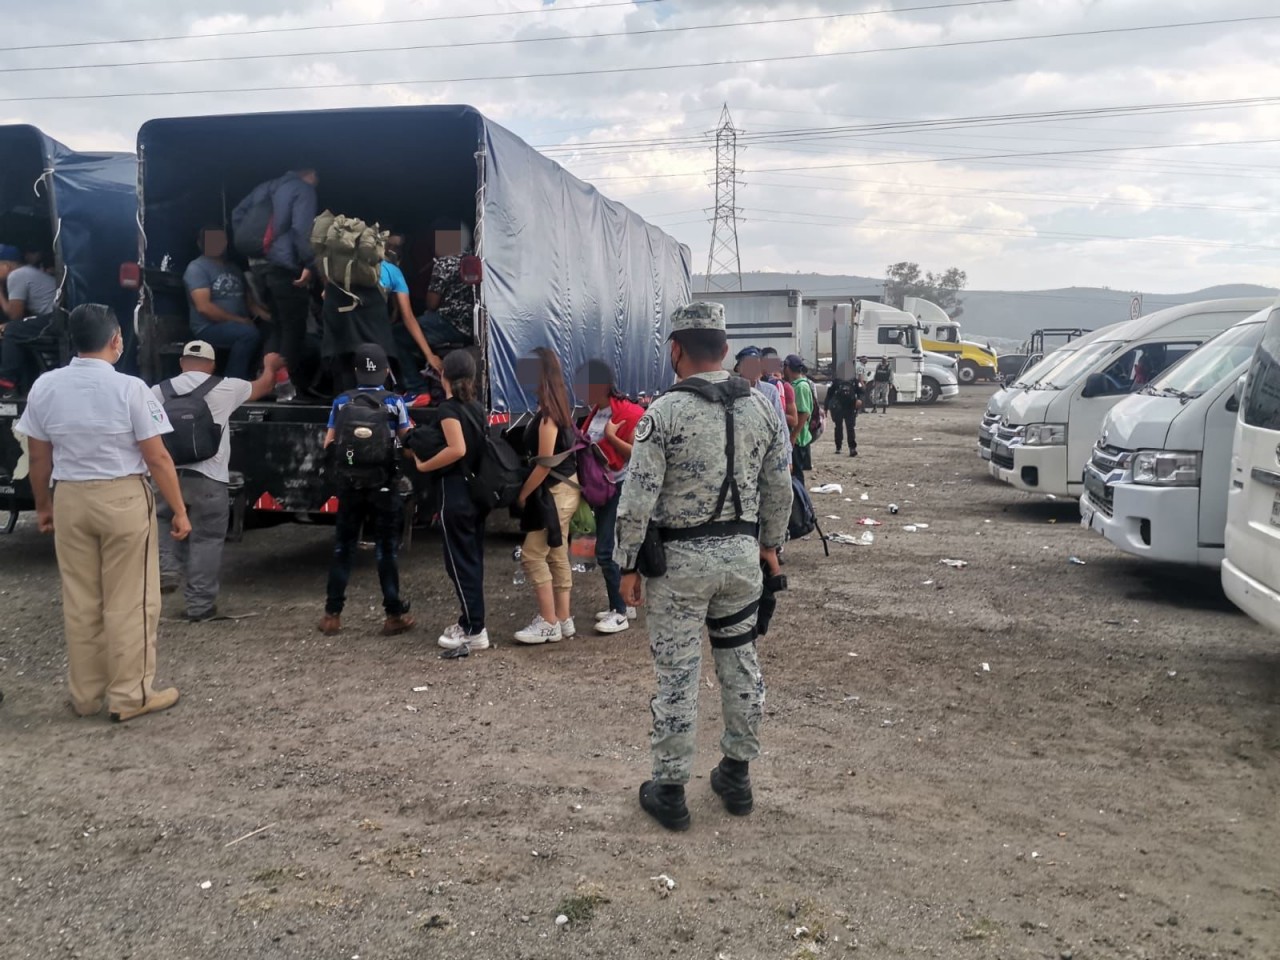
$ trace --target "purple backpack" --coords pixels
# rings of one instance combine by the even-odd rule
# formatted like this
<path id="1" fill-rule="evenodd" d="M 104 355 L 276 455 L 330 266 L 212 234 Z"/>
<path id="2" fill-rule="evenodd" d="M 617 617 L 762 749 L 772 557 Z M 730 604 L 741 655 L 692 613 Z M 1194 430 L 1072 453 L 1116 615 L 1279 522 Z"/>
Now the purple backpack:
<path id="1" fill-rule="evenodd" d="M 578 458 L 578 474 L 582 496 L 591 507 L 602 507 L 615 496 L 617 485 L 610 476 L 605 456 L 597 443 L 591 441 L 582 430 L 577 429 L 577 449 L 585 453 Z"/>

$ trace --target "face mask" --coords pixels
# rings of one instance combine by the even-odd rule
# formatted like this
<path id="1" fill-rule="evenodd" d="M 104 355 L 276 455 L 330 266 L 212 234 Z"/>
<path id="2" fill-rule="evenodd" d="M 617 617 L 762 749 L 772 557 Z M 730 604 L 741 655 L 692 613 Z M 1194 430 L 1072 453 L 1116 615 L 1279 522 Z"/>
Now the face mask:
<path id="1" fill-rule="evenodd" d="M 677 347 L 673 344 L 669 355 L 670 363 L 673 374 L 679 377 L 678 362 L 676 355 Z"/>

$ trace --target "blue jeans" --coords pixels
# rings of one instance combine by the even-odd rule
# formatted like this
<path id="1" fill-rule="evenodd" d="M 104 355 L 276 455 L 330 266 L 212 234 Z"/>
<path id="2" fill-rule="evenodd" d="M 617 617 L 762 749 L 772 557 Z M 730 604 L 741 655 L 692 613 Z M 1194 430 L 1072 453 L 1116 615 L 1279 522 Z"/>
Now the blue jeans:
<path id="1" fill-rule="evenodd" d="M 207 324 L 195 332 L 195 336 L 206 341 L 216 348 L 221 348 L 230 351 L 224 372 L 227 377 L 249 380 L 253 379 L 251 368 L 261 342 L 260 334 L 253 325 L 233 322 Z"/>
<path id="2" fill-rule="evenodd" d="M 625 615 L 627 606 L 621 594 L 621 570 L 613 558 L 616 536 L 616 523 L 619 502 L 622 490 L 622 484 L 618 484 L 614 496 L 603 506 L 593 508 L 596 525 L 596 561 L 604 577 L 610 609 Z"/>

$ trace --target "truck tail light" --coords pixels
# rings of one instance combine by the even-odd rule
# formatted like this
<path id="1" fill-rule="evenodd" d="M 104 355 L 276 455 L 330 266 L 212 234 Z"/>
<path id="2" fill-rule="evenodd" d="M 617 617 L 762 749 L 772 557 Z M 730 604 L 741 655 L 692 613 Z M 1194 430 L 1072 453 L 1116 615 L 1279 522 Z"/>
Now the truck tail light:
<path id="1" fill-rule="evenodd" d="M 118 276 L 120 287 L 127 290 L 138 290 L 141 286 L 142 273 L 140 264 L 132 261 L 120 264 Z"/>

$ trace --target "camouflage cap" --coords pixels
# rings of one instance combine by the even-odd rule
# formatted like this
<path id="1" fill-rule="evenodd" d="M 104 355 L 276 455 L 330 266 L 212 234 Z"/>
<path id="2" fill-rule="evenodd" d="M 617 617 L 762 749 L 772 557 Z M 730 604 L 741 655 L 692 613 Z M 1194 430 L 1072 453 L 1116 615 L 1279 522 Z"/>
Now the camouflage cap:
<path id="1" fill-rule="evenodd" d="M 724 306 L 714 302 L 695 302 L 674 310 L 671 321 L 671 333 L 699 329 L 726 331 Z"/>

